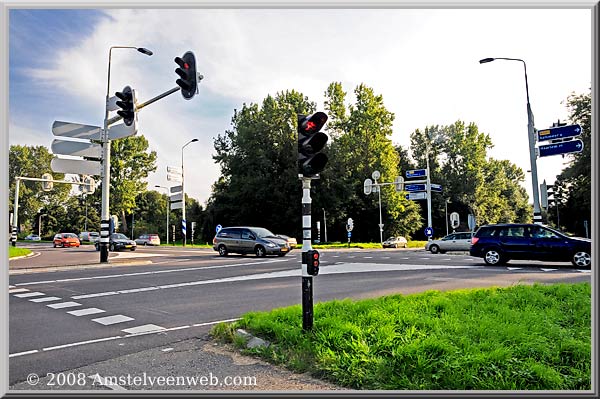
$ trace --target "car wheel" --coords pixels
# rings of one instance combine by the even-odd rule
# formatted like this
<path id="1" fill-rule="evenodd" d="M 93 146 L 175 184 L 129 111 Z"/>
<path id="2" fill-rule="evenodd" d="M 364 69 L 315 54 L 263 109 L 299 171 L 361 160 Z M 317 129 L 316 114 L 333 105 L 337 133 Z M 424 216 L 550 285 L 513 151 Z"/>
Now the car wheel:
<path id="1" fill-rule="evenodd" d="M 277 255 L 280 257 L 282 257 L 286 255 L 288 253 L 281 253 Z"/>
<path id="2" fill-rule="evenodd" d="M 573 255 L 572 260 L 573 265 L 577 267 L 586 268 L 590 268 L 591 262 L 591 257 L 589 253 L 585 251 L 578 251 Z"/>
<path id="3" fill-rule="evenodd" d="M 265 251 L 264 247 L 263 247 L 259 245 L 255 249 L 255 253 L 257 257 L 264 257 L 266 255 L 266 251 Z"/>
<path id="4" fill-rule="evenodd" d="M 430 247 L 430 251 L 432 254 L 436 254 L 440 252 L 439 246 L 434 244 Z"/>
<path id="5" fill-rule="evenodd" d="M 407 248 L 407 244 L 405 243 L 403 247 L 403 248 Z"/>
<path id="6" fill-rule="evenodd" d="M 145 243 L 142 245 L 147 246 L 147 242 L 143 242 Z"/>
<path id="7" fill-rule="evenodd" d="M 227 256 L 228 252 L 226 246 L 224 245 L 220 245 L 218 248 L 219 255 L 222 256 Z"/>
<path id="8" fill-rule="evenodd" d="M 58 246 L 55 244 L 53 244 L 53 247 L 56 248 Z"/>
<path id="9" fill-rule="evenodd" d="M 65 248 L 66 246 L 64 242 L 63 242 L 61 246 L 63 247 L 61 248 Z"/>
<path id="10" fill-rule="evenodd" d="M 503 257 L 499 249 L 495 248 L 489 248 L 491 249 L 486 249 L 484 252 L 484 257 L 483 257 L 486 264 L 491 265 L 496 265 L 505 263 L 506 261 Z"/>

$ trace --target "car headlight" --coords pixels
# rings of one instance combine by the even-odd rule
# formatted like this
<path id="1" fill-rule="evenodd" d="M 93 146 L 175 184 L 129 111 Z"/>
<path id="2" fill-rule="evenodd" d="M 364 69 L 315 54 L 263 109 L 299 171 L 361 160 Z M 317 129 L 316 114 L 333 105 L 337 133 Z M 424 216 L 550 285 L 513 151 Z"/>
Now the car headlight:
<path id="1" fill-rule="evenodd" d="M 277 246 L 277 245 L 271 242 L 270 242 L 266 244 L 268 247 L 272 248 L 276 248 Z"/>

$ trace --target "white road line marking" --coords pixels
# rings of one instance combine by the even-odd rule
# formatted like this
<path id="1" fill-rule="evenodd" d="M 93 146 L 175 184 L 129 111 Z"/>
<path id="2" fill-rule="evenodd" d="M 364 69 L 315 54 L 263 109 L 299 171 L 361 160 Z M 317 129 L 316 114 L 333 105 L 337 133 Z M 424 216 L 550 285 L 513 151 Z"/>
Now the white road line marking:
<path id="1" fill-rule="evenodd" d="M 46 294 L 39 292 L 30 292 L 28 293 L 16 294 L 13 296 L 20 298 L 25 298 L 37 296 L 42 296 Z"/>
<path id="2" fill-rule="evenodd" d="M 134 318 L 122 315 L 115 315 L 111 316 L 108 316 L 100 318 L 92 319 L 92 321 L 96 322 L 103 325 L 110 325 L 125 322 L 134 320 Z"/>
<path id="3" fill-rule="evenodd" d="M 31 299 L 28 301 L 37 303 L 46 302 L 60 300 L 62 300 L 62 298 L 51 296 L 52 297 L 47 297 Z"/>
<path id="4" fill-rule="evenodd" d="M 15 288 L 15 286 L 11 285 L 9 285 L 9 289 Z"/>
<path id="5" fill-rule="evenodd" d="M 68 311 L 67 313 L 75 316 L 82 316 L 94 314 L 102 313 L 106 312 L 104 310 L 96 308 L 88 308 L 84 309 L 81 309 L 72 311 Z"/>
<path id="6" fill-rule="evenodd" d="M 450 261 L 453 259 L 449 258 L 444 258 L 446 259 L 442 259 L 442 261 Z"/>
<path id="7" fill-rule="evenodd" d="M 591 273 L 591 269 L 577 269 L 578 272 L 585 273 Z"/>
<path id="8" fill-rule="evenodd" d="M 362 258 L 366 259 L 371 259 L 374 257 L 370 256 L 366 256 Z"/>
<path id="9" fill-rule="evenodd" d="M 70 298 L 74 299 L 81 299 L 98 297 L 103 296 L 117 295 L 118 293 L 119 292 L 111 291 L 109 292 L 98 293 L 92 294 L 83 295 L 73 296 Z"/>
<path id="10" fill-rule="evenodd" d="M 101 385 L 105 386 L 115 391 L 127 391 L 127 390 L 119 385 L 115 384 L 112 383 L 112 381 L 102 377 L 97 373 L 97 374 L 89 376 L 87 377 L 94 381 L 94 386 L 97 382 Z"/>
<path id="11" fill-rule="evenodd" d="M 390 257 L 382 257 L 379 259 L 390 259 Z"/>
<path id="12" fill-rule="evenodd" d="M 164 331 L 166 329 L 163 327 L 152 324 L 145 324 L 147 325 L 143 325 L 131 328 L 120 330 L 128 334 L 141 334 L 160 331 Z"/>
<path id="13" fill-rule="evenodd" d="M 173 348 L 169 347 L 171 348 L 167 348 L 161 350 L 164 352 L 168 352 L 173 350 Z"/>
<path id="14" fill-rule="evenodd" d="M 540 270 L 545 272 L 554 271 L 558 270 L 559 269 L 554 269 L 540 268 Z"/>
<path id="15" fill-rule="evenodd" d="M 131 334 L 127 335 L 122 335 L 77 342 L 63 345 L 43 348 L 40 350 L 32 350 L 13 354 L 9 354 L 9 357 L 14 357 L 33 354 L 43 351 L 47 351 L 58 350 L 78 346 L 103 342 L 134 337 L 138 337 L 140 335 Z M 227 323 L 239 320 L 241 318 L 235 318 L 229 319 L 195 324 L 193 325 L 189 325 L 174 327 L 154 332 L 157 333 L 180 330 L 189 328 L 207 326 L 222 323 Z"/>
<path id="16" fill-rule="evenodd" d="M 507 267 L 507 269 L 511 271 L 516 270 L 520 270 L 523 268 L 517 267 Z"/>
<path id="17" fill-rule="evenodd" d="M 53 280 L 49 280 L 33 282 L 17 283 L 16 286 L 22 286 L 42 284 L 47 284 L 61 282 L 81 281 L 99 279 L 117 278 L 126 277 L 131 277 L 143 275 L 161 274 L 165 273 L 186 272 L 201 270 L 207 270 L 223 268 L 247 266 L 262 264 L 286 262 L 286 260 L 264 260 L 264 261 L 240 263 L 235 263 L 223 265 L 187 268 L 152 271 L 120 274 L 116 274 L 90 277 L 70 278 Z M 26 290 L 22 288 L 17 289 Z M 23 292 L 22 290 L 17 292 Z"/>
<path id="18" fill-rule="evenodd" d="M 19 293 L 22 292 L 26 292 L 30 290 L 23 288 L 14 288 L 9 290 L 9 294 Z"/>
<path id="19" fill-rule="evenodd" d="M 59 309 L 71 307 L 79 306 L 82 304 L 75 302 L 63 302 L 59 303 L 46 305 L 47 306 L 54 309 Z"/>

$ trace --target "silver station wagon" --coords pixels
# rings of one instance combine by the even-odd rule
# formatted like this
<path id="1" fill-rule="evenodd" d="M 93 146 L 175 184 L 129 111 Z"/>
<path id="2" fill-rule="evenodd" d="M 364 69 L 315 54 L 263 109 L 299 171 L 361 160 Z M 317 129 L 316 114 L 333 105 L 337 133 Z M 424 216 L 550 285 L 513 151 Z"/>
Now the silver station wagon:
<path id="1" fill-rule="evenodd" d="M 447 251 L 468 251 L 470 250 L 472 234 L 471 232 L 459 232 L 450 234 L 438 240 L 434 240 L 430 241 L 426 244 L 425 249 L 430 251 L 432 254 L 443 253 Z"/>
<path id="2" fill-rule="evenodd" d="M 263 257 L 267 255 L 274 255 L 283 256 L 290 252 L 291 248 L 287 240 L 283 239 L 264 228 L 258 227 L 227 227 L 221 229 L 213 239 L 213 249 L 219 252 L 219 256 L 226 256 L 230 253 L 235 253 L 244 254 L 253 253 L 258 257 Z"/>

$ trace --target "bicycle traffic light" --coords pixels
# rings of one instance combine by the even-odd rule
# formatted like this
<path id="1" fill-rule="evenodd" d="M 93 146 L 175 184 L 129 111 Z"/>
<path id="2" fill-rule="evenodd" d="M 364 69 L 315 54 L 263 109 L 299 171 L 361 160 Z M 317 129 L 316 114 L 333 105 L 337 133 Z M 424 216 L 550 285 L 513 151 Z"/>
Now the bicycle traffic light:
<path id="1" fill-rule="evenodd" d="M 122 92 L 116 92 L 115 94 L 121 101 L 116 101 L 116 105 L 122 109 L 116 112 L 119 116 L 123 117 L 124 124 L 127 126 L 131 126 L 134 122 L 136 118 L 136 110 L 135 106 L 136 100 L 136 95 L 135 90 L 130 87 L 131 86 L 126 86 Z"/>
<path id="2" fill-rule="evenodd" d="M 326 122 L 328 118 L 326 114 L 322 112 L 317 112 L 309 116 L 298 114 L 298 173 L 306 177 L 311 177 L 317 174 L 323 170 L 328 160 L 327 156 L 321 152 L 328 140 L 328 136 L 320 131 Z"/>
<path id="3" fill-rule="evenodd" d="M 198 80 L 195 56 L 192 51 L 187 51 L 181 58 L 177 56 L 174 60 L 179 67 L 174 70 L 181 77 L 176 80 L 176 84 L 181 87 L 181 92 L 184 99 L 188 100 L 194 97 L 194 95 L 198 93 Z"/>
<path id="4" fill-rule="evenodd" d="M 310 250 L 302 254 L 303 258 L 304 256 L 303 263 L 307 264 L 307 273 L 312 276 L 315 276 L 319 274 L 320 256 L 319 252 L 316 250 Z"/>

